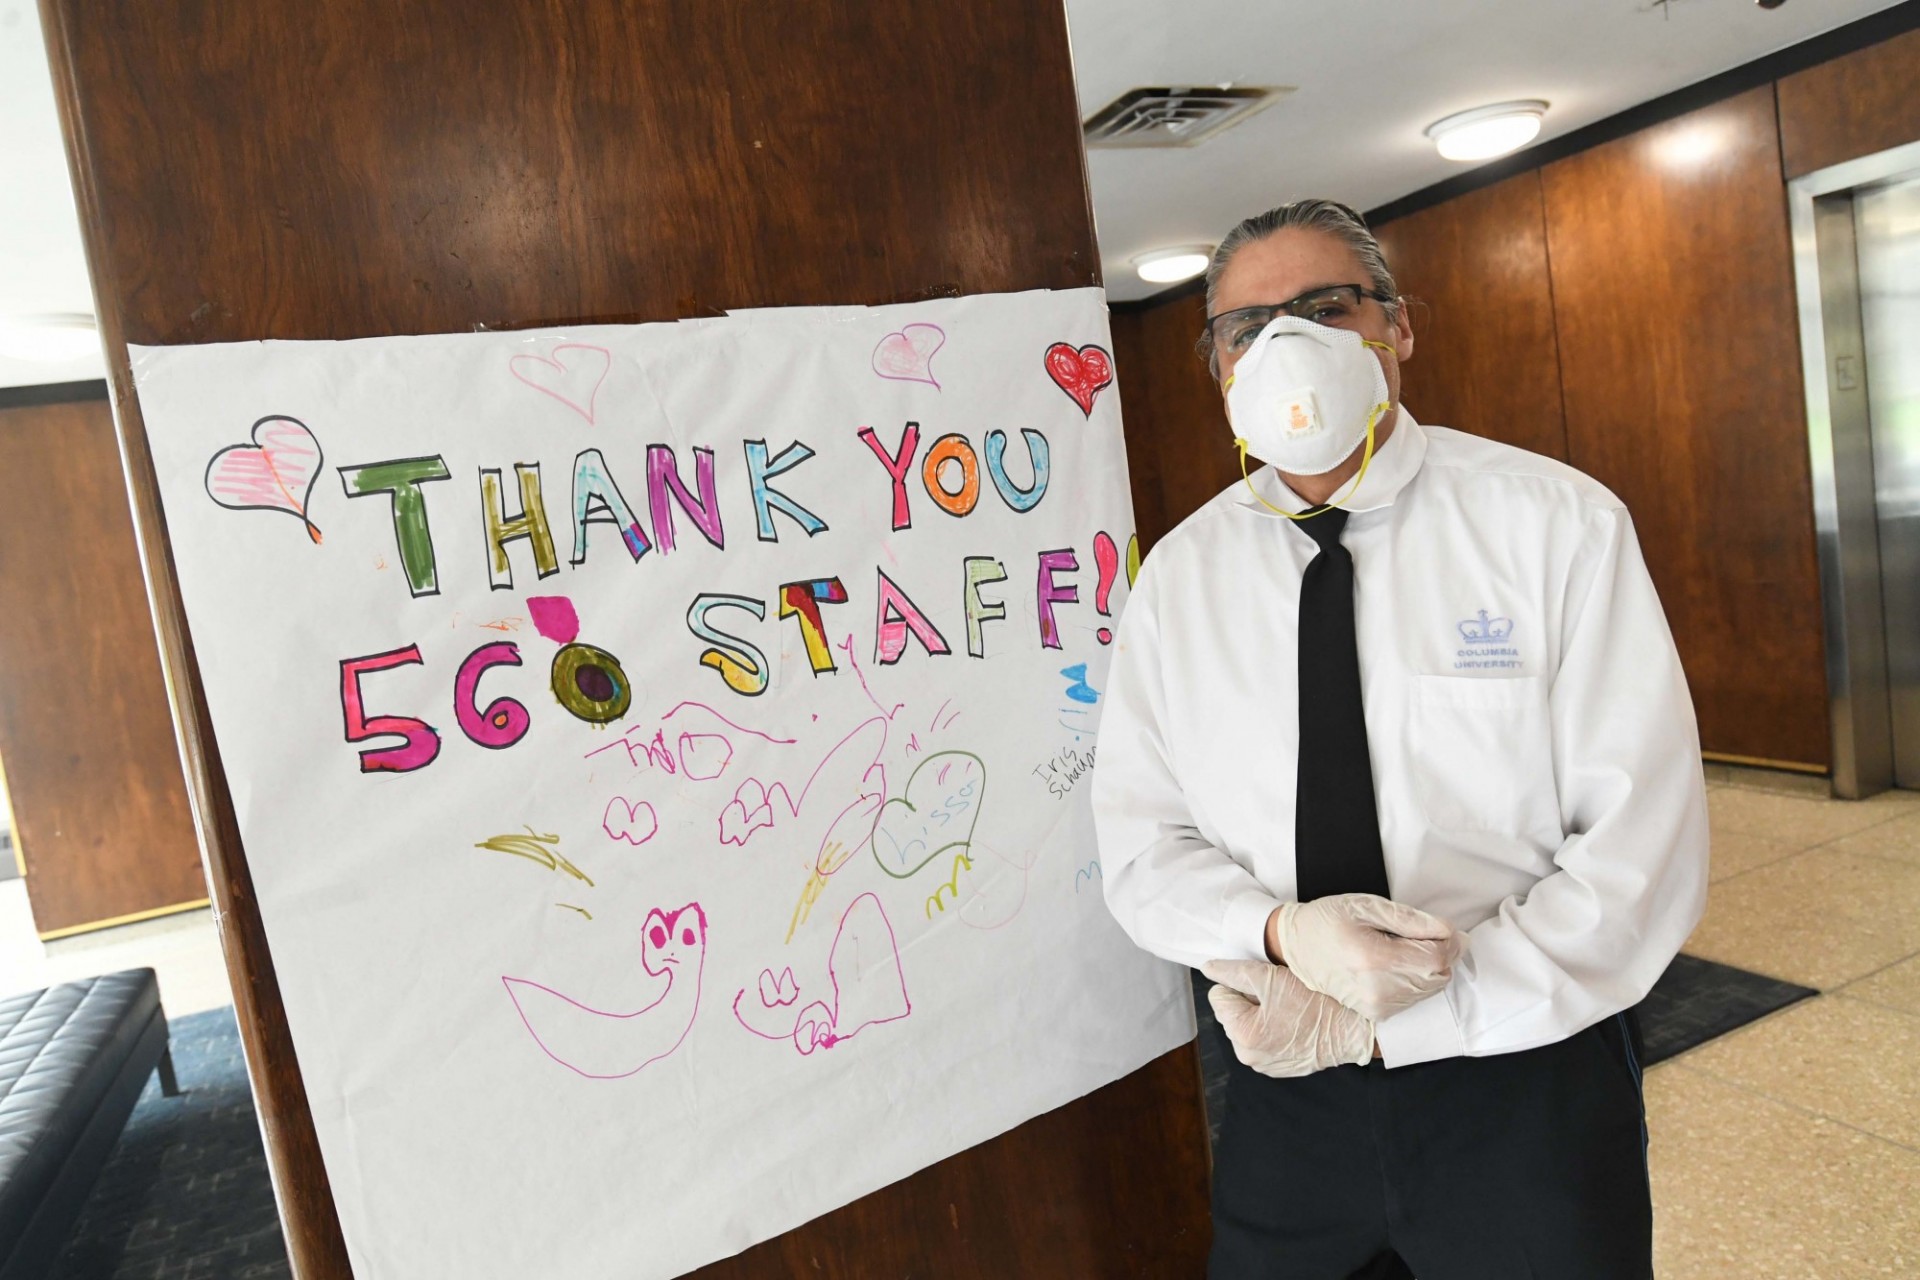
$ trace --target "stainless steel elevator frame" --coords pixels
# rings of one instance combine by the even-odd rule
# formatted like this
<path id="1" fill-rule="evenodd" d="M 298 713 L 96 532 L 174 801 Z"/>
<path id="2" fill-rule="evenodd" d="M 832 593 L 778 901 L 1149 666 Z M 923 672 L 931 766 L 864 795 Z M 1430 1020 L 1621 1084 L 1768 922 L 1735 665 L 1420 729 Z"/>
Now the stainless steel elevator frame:
<path id="1" fill-rule="evenodd" d="M 1855 247 L 1854 191 L 1920 173 L 1920 141 L 1809 173 L 1787 184 L 1805 385 L 1813 501 L 1822 596 L 1832 739 L 1832 790 L 1839 797 L 1861 799 L 1893 786 L 1893 748 L 1878 530 L 1859 273 Z"/>

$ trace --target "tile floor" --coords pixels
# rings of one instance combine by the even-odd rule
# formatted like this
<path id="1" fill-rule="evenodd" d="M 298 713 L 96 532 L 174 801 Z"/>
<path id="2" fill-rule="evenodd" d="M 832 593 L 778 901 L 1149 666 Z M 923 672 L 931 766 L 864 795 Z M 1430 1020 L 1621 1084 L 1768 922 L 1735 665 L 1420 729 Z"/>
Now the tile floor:
<path id="1" fill-rule="evenodd" d="M 1855 804 L 1824 799 L 1822 782 L 1712 766 L 1708 775 L 1715 846 L 1710 908 L 1687 948 L 1690 953 L 1821 988 L 1821 994 L 1653 1068 L 1647 1076 L 1658 1273 L 1662 1280 L 1839 1280 L 1920 1276 L 1920 793 L 1898 793 Z M 158 969 L 166 1009 L 175 1016 L 231 1002 L 212 919 L 204 910 L 41 946 L 34 934 L 21 881 L 0 882 L 0 993 L 112 969 L 148 964 Z"/>
<path id="2" fill-rule="evenodd" d="M 1715 841 L 1708 912 L 1685 949 L 1693 954 L 1819 988 L 1823 993 L 1650 1069 L 1646 1078 L 1658 1274 L 1662 1280 L 1829 1280 L 1920 1275 L 1920 793 L 1894 793 L 1857 804 L 1826 799 L 1791 779 L 1711 767 L 1709 800 Z"/>

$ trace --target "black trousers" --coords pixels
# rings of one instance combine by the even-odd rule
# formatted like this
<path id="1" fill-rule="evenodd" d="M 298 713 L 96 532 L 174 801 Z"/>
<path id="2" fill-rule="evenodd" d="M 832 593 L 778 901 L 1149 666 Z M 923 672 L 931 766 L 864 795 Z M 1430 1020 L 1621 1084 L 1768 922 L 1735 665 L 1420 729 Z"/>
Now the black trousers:
<path id="1" fill-rule="evenodd" d="M 1651 1208 L 1638 1054 L 1629 1015 L 1620 1014 L 1552 1046 L 1506 1055 L 1449 1059 L 1388 1071 L 1381 1062 L 1336 1068 L 1298 1079 L 1269 1079 L 1231 1059 L 1226 1108 L 1214 1164 L 1212 1280 L 1647 1280 L 1651 1275 Z"/>

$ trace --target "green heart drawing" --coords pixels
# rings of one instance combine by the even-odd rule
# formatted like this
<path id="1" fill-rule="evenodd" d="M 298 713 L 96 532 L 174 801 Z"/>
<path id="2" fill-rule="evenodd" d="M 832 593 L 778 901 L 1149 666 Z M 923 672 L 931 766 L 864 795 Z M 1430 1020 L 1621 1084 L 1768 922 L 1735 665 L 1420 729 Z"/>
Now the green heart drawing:
<path id="1" fill-rule="evenodd" d="M 942 854 L 956 849 L 965 857 L 985 798 L 986 772 L 984 761 L 967 751 L 944 751 L 930 755 L 918 765 L 908 780 L 905 795 L 887 800 L 873 833 L 872 848 L 875 859 L 886 874 L 899 879 L 909 878 Z"/>

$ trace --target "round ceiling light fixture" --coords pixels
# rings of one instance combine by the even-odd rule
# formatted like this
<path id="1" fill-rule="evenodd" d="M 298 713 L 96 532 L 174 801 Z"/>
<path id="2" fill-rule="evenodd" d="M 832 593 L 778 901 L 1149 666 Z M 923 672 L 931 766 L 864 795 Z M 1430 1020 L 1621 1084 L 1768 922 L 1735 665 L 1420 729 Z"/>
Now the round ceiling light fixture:
<path id="1" fill-rule="evenodd" d="M 35 362 L 61 362 L 76 359 L 100 351 L 100 340 L 94 316 L 83 313 L 43 313 L 0 315 L 0 356 Z"/>
<path id="2" fill-rule="evenodd" d="M 1458 161 L 1486 160 L 1516 151 L 1538 136 L 1549 103 L 1541 100 L 1521 100 L 1483 107 L 1449 116 L 1429 126 L 1424 133 L 1434 142 L 1442 158 Z"/>
<path id="3" fill-rule="evenodd" d="M 1151 283 L 1169 284 L 1187 280 L 1199 275 L 1205 271 L 1211 259 L 1212 246 L 1192 245 L 1157 250 L 1134 257 L 1131 261 L 1141 279 Z"/>

